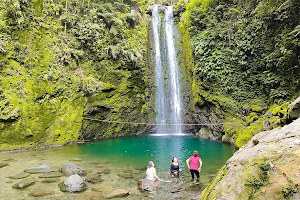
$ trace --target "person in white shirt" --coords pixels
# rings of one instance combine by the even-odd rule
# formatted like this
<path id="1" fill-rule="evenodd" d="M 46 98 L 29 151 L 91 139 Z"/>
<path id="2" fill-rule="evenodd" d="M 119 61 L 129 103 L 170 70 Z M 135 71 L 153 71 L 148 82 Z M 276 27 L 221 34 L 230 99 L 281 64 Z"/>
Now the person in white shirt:
<path id="1" fill-rule="evenodd" d="M 146 179 L 153 181 L 158 181 L 162 180 L 156 175 L 156 168 L 155 170 L 153 161 L 149 161 L 148 166 L 146 171 L 146 175 L 147 175 Z"/>

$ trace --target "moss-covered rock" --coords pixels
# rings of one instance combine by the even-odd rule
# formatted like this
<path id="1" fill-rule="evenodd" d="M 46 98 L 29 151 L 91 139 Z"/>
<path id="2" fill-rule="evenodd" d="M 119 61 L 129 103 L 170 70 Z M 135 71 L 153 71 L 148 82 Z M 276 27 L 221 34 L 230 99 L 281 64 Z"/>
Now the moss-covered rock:
<path id="1" fill-rule="evenodd" d="M 217 175 L 206 188 L 202 194 L 200 199 L 248 199 L 290 199 L 293 195 L 299 196 L 300 192 L 297 188 L 299 184 L 298 172 L 300 161 L 298 157 L 300 154 L 299 145 L 297 142 L 300 138 L 300 118 L 292 123 L 280 129 L 274 129 L 270 131 L 262 132 L 255 135 L 246 145 L 242 147 L 228 160 L 223 168 L 219 171 Z"/>
<path id="2" fill-rule="evenodd" d="M 145 10 L 145 3 L 129 3 L 119 2 L 121 6 L 117 6 L 113 3 L 102 4 L 98 1 L 91 1 L 87 4 L 70 4 L 67 8 L 78 11 L 76 16 L 68 16 L 63 9 L 66 5 L 62 2 L 42 1 L 23 1 L 18 12 L 22 13 L 17 20 L 10 15 L 10 7 L 6 4 L 1 4 L 0 8 L 1 22 L 1 34 L 5 34 L 6 42 L 0 44 L 0 151 L 51 145 L 61 145 L 75 142 L 81 139 L 118 136 L 145 130 L 145 126 L 139 126 L 113 123 L 100 123 L 96 121 L 84 121 L 84 117 L 114 121 L 147 122 L 153 112 L 151 98 L 151 89 L 148 85 L 149 77 L 149 71 L 147 67 L 148 23 L 148 17 L 141 11 Z M 112 16 L 112 20 L 103 20 L 103 16 Z"/>

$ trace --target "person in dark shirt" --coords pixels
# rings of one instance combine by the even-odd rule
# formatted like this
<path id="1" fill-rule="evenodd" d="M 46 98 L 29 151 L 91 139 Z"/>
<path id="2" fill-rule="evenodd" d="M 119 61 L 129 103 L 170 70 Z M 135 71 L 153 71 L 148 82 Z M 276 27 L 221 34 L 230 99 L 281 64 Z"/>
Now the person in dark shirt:
<path id="1" fill-rule="evenodd" d="M 170 165 L 170 170 L 172 177 L 179 177 L 181 174 L 181 170 L 179 166 L 178 160 L 175 156 L 174 158 L 173 156 L 171 166 Z"/>

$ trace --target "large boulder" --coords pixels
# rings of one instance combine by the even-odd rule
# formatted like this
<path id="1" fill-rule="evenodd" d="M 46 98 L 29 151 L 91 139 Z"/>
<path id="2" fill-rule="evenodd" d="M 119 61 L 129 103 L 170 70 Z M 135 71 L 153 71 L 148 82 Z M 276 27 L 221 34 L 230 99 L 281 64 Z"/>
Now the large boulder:
<path id="1" fill-rule="evenodd" d="M 299 171 L 300 161 L 300 118 L 290 124 L 280 129 L 275 129 L 256 134 L 247 144 L 243 146 L 226 162 L 225 166 L 221 169 L 213 180 L 203 192 L 200 199 L 224 199 L 228 200 L 239 199 L 299 199 L 300 195 L 300 190 L 298 186 L 300 185 Z"/>
<path id="2" fill-rule="evenodd" d="M 86 185 L 81 177 L 77 174 L 73 175 L 72 175 L 67 178 L 62 182 L 59 185 L 60 190 L 64 192 L 81 192 L 86 190 L 87 189 L 87 185 Z"/>
<path id="3" fill-rule="evenodd" d="M 60 169 L 60 171 L 64 174 L 68 176 L 72 175 L 77 174 L 81 176 L 86 174 L 86 170 L 83 169 L 76 165 L 72 163 L 66 163 L 68 164 L 64 164 Z"/>
<path id="4" fill-rule="evenodd" d="M 27 178 L 20 181 L 12 186 L 14 188 L 21 189 L 29 186 L 35 183 L 36 180 L 32 177 L 28 178 Z"/>

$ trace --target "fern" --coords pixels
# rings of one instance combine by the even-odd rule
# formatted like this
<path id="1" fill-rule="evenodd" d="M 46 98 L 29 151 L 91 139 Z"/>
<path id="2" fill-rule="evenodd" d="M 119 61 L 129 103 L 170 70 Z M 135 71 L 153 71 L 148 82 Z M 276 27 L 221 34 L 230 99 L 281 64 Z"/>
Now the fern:
<path id="1" fill-rule="evenodd" d="M 297 26 L 296 26 L 294 30 L 291 32 L 289 33 L 291 34 L 295 34 L 294 37 L 297 37 L 300 33 L 300 25 L 299 25 Z"/>

